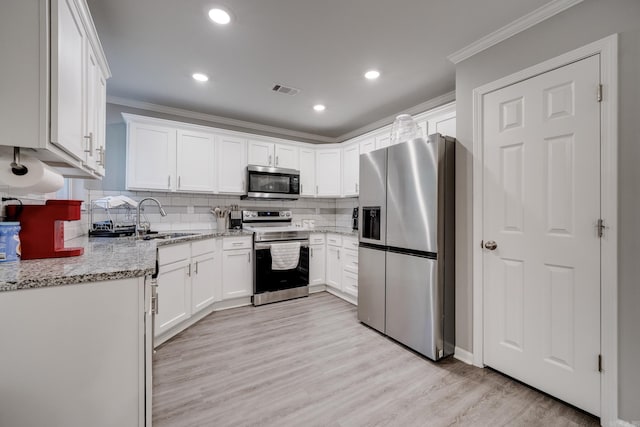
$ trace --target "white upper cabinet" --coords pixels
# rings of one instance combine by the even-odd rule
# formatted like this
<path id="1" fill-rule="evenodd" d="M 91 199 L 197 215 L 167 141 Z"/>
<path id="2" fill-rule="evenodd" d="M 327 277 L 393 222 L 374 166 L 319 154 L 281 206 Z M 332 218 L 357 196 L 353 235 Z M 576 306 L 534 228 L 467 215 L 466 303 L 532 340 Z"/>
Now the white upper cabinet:
<path id="1" fill-rule="evenodd" d="M 247 148 L 246 140 L 236 137 L 221 135 L 219 136 L 218 181 L 218 190 L 220 193 L 235 194 L 244 194 L 246 190 L 245 180 L 246 178 L 247 154 Z"/>
<path id="2" fill-rule="evenodd" d="M 295 169 L 298 169 L 298 148 L 294 146 L 279 144 L 257 140 L 248 140 L 248 165 L 255 165 Z"/>
<path id="3" fill-rule="evenodd" d="M 188 130 L 177 130 L 177 191 L 208 192 L 214 192 L 216 189 L 216 181 L 215 142 L 213 134 Z"/>
<path id="4" fill-rule="evenodd" d="M 287 145 L 275 144 L 275 166 L 280 168 L 299 169 L 298 156 L 299 151 L 298 147 Z"/>
<path id="5" fill-rule="evenodd" d="M 248 162 L 249 165 L 254 165 L 267 166 L 274 167 L 274 144 L 269 142 L 260 141 L 254 140 L 249 140 L 247 144 Z"/>
<path id="6" fill-rule="evenodd" d="M 0 93 L 0 145 L 5 145 L 33 149 L 29 154 L 55 163 L 67 177 L 101 177 L 103 168 L 99 161 L 103 159 L 103 152 L 97 151 L 100 135 L 104 135 L 104 122 L 98 117 L 105 108 L 106 98 L 100 94 L 101 86 L 110 75 L 109 69 L 97 36 L 85 1 L 65 0 L 19 1 L 2 2 L 0 17 L 0 39 L 7 43 L 0 43 L 1 72 Z"/>
<path id="7" fill-rule="evenodd" d="M 169 191 L 176 188 L 176 129 L 147 123 L 128 122 L 127 157 L 127 172 L 126 183 L 127 189 L 138 190 L 156 190 Z"/>
<path id="8" fill-rule="evenodd" d="M 456 114 L 455 110 L 450 112 L 440 115 L 428 120 L 428 126 L 429 134 L 438 133 L 447 136 L 456 137 Z"/>
<path id="9" fill-rule="evenodd" d="M 85 156 L 85 140 L 83 130 L 85 101 L 83 97 L 83 89 L 85 78 L 86 36 L 83 24 L 80 18 L 80 13 L 74 1 L 70 0 L 53 0 L 52 4 L 51 53 L 52 68 L 51 101 L 51 141 L 76 158 L 84 160 Z"/>
<path id="10" fill-rule="evenodd" d="M 346 197 L 357 196 L 359 191 L 359 165 L 360 145 L 358 143 L 345 147 L 343 150 L 343 163 L 342 168 L 343 172 L 342 181 L 342 195 Z"/>
<path id="11" fill-rule="evenodd" d="M 365 154 L 375 150 L 376 148 L 375 142 L 376 142 L 374 137 L 370 137 L 361 141 L 360 142 L 360 154 Z"/>
<path id="12" fill-rule="evenodd" d="M 375 149 L 378 149 L 388 147 L 390 144 L 390 136 L 389 132 L 385 132 L 375 137 Z"/>
<path id="13" fill-rule="evenodd" d="M 315 156 L 315 149 L 303 147 L 299 151 L 300 181 L 300 196 L 305 197 L 313 197 L 316 195 L 315 178 L 316 171 Z"/>
<path id="14" fill-rule="evenodd" d="M 337 148 L 333 149 L 317 149 L 316 154 L 316 195 L 319 197 L 339 197 L 341 194 L 341 149 Z"/>

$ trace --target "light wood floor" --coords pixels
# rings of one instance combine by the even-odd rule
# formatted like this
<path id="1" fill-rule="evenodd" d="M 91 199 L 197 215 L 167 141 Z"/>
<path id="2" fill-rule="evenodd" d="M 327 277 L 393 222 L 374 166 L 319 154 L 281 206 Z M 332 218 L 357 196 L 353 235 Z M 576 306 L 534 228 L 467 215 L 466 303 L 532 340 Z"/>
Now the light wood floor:
<path id="1" fill-rule="evenodd" d="M 153 426 L 342 426 L 558 426 L 597 425 L 599 420 L 488 369 L 475 368 L 451 358 L 435 363 L 419 356 L 358 322 L 355 307 L 325 292 L 306 298 L 257 307 L 246 307 L 214 313 L 172 339 L 158 349 L 154 364 Z"/>

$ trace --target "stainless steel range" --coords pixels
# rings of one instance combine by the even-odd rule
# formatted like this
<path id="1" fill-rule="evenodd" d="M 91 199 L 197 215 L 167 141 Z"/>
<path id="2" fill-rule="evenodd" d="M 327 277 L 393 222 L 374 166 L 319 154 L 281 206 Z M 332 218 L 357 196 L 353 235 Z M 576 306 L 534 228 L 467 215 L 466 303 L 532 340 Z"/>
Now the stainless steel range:
<path id="1" fill-rule="evenodd" d="M 292 211 L 242 211 L 243 229 L 254 232 L 254 291 L 253 302 L 255 306 L 279 301 L 308 296 L 309 270 L 309 231 L 292 225 Z"/>

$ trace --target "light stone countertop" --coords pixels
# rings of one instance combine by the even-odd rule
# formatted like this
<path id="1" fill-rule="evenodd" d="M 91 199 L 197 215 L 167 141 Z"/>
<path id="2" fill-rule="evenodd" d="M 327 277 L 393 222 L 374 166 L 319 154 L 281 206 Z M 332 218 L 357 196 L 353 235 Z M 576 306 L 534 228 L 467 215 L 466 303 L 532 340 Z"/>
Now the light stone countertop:
<path id="1" fill-rule="evenodd" d="M 347 236 L 358 237 L 358 230 L 352 230 L 351 228 L 345 227 L 320 226 L 322 227 L 316 227 L 312 229 L 307 229 L 312 233 L 332 233 L 339 234 Z"/>
<path id="2" fill-rule="evenodd" d="M 237 236 L 249 236 L 253 234 L 245 231 L 232 231 L 218 232 L 210 230 L 206 231 L 184 231 L 195 235 L 171 239 L 137 240 L 133 237 L 111 238 L 91 238 L 84 236 L 65 242 L 65 247 L 84 247 L 84 254 L 80 256 L 30 260 L 0 263 L 0 292 L 54 286 L 141 277 L 155 273 L 156 268 L 157 248 L 162 246 L 218 237 Z"/>

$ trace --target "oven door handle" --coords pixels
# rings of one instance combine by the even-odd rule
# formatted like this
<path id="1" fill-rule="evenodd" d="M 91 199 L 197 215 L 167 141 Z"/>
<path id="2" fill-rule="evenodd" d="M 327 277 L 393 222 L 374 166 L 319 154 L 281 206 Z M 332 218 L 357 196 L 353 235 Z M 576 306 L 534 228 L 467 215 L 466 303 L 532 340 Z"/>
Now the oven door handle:
<path id="1" fill-rule="evenodd" d="M 273 243 L 255 243 L 255 249 L 257 250 L 270 249 L 272 244 Z M 301 247 L 309 248 L 309 242 L 307 241 L 301 241 Z M 287 241 L 282 241 L 282 243 L 286 242 Z"/>

